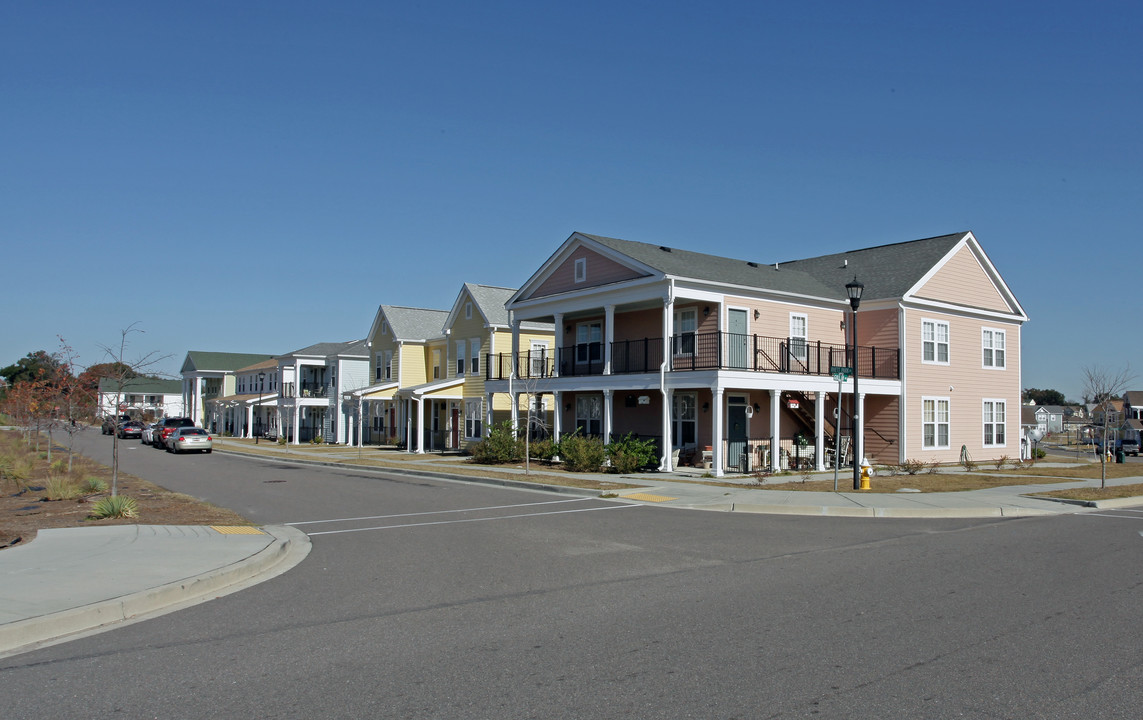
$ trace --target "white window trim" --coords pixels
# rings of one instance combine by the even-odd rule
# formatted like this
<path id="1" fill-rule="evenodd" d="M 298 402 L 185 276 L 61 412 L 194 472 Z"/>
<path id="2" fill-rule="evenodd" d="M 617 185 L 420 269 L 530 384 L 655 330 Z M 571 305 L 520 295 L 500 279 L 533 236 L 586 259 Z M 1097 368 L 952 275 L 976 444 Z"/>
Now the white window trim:
<path id="1" fill-rule="evenodd" d="M 587 278 L 586 258 L 577 258 L 574 262 L 574 283 L 580 283 L 585 282 Z"/>
<path id="2" fill-rule="evenodd" d="M 981 327 L 981 360 L 983 369 L 996 370 L 1006 370 L 1007 356 L 1006 330 L 997 328 L 987 327 Z M 998 364 L 996 360 L 997 345 L 996 338 L 1002 338 L 1000 350 L 1003 354 L 1003 362 Z M 985 357 L 986 350 L 991 350 L 992 354 L 992 363 L 986 362 Z M 986 334 L 991 334 L 992 340 L 991 345 L 986 346 L 985 341 Z"/>
<path id="3" fill-rule="evenodd" d="M 456 340 L 457 353 L 455 367 L 457 377 L 463 377 L 466 373 L 467 348 L 468 340 Z"/>
<path id="4" fill-rule="evenodd" d="M 464 428 L 463 433 L 466 440 L 480 440 L 483 434 L 483 399 L 466 399 L 464 402 Z M 477 430 L 475 434 L 471 434 L 473 430 Z"/>
<path id="5" fill-rule="evenodd" d="M 808 313 L 789 312 L 789 334 L 791 345 L 792 356 L 803 361 L 807 359 L 809 342 Z M 794 323 L 795 319 L 801 319 L 803 322 L 803 328 L 804 334 L 800 335 L 795 335 L 795 331 Z M 802 341 L 800 345 L 801 351 L 800 355 L 794 351 L 794 339 L 799 339 Z"/>
<path id="6" fill-rule="evenodd" d="M 1008 436 L 1007 425 L 1008 420 L 1007 405 L 1007 400 L 1002 398 L 983 398 L 981 404 L 982 430 L 982 445 L 986 448 L 1000 448 L 1007 447 L 1007 440 Z M 1003 431 L 1004 441 L 999 443 L 994 442 L 990 443 L 985 441 L 986 434 L 984 426 L 988 424 L 999 425 Z M 985 417 L 985 403 L 992 403 L 993 407 L 993 418 L 995 418 L 995 409 L 998 404 L 1004 408 L 1004 421 L 998 423 L 994 420 L 990 423 Z M 995 437 L 995 430 L 992 435 Z"/>
<path id="7" fill-rule="evenodd" d="M 481 338 L 470 338 L 470 349 L 469 366 L 471 375 L 478 376 L 480 372 L 481 356 L 480 358 Z"/>
<path id="8" fill-rule="evenodd" d="M 604 356 L 603 347 L 604 338 L 603 335 L 603 321 L 597 320 L 583 322 L 576 324 L 575 349 L 575 360 L 576 364 L 586 365 L 592 362 L 602 362 Z M 591 347 L 593 343 L 591 339 L 591 326 L 599 325 L 599 358 L 595 359 L 592 358 Z M 581 327 L 587 327 L 588 329 L 586 342 L 580 342 L 579 337 Z M 580 360 L 579 345 L 586 345 L 585 359 Z"/>
<path id="9" fill-rule="evenodd" d="M 923 364 L 947 366 L 951 364 L 951 327 L 949 322 L 944 320 L 921 318 L 921 350 L 920 357 Z M 925 354 L 924 350 L 926 342 L 924 333 L 925 325 L 931 323 L 933 326 L 934 331 L 933 340 L 934 351 L 932 360 L 925 359 Z M 938 331 L 939 326 L 944 326 L 946 330 L 947 341 L 942 344 L 946 345 L 948 360 L 939 360 L 940 355 L 939 350 L 941 344 Z"/>
<path id="10" fill-rule="evenodd" d="M 921 421 L 921 444 L 923 450 L 946 450 L 952 447 L 951 431 L 951 397 L 922 396 L 920 417 Z M 925 426 L 927 422 L 925 418 L 924 406 L 927 401 L 932 401 L 934 405 L 934 444 L 930 446 L 925 444 Z M 948 408 L 948 419 L 943 423 L 939 419 L 939 405 L 943 401 Z M 940 444 L 940 436 L 939 429 L 942 424 L 948 425 L 948 440 L 946 444 Z"/>

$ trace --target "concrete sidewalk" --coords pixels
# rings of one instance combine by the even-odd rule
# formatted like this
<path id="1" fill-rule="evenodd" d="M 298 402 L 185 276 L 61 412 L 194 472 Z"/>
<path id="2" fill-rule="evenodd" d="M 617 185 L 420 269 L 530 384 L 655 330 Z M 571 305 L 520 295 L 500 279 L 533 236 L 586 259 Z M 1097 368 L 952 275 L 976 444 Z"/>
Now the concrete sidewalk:
<path id="1" fill-rule="evenodd" d="M 283 573 L 301 561 L 310 551 L 309 539 L 303 532 L 289 527 L 116 525 L 112 526 L 40 530 L 32 542 L 0 551 L 0 656 L 5 656 L 171 611 L 227 594 Z"/>

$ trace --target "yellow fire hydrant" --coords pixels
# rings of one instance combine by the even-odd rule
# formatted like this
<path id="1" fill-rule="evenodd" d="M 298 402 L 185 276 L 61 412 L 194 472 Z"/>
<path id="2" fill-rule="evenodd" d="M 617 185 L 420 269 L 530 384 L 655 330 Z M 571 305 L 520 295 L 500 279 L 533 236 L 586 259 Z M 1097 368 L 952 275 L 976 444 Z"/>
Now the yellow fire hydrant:
<path id="1" fill-rule="evenodd" d="M 871 467 L 867 462 L 862 465 L 860 480 L 860 490 L 867 490 L 871 489 L 870 480 L 871 474 Z"/>

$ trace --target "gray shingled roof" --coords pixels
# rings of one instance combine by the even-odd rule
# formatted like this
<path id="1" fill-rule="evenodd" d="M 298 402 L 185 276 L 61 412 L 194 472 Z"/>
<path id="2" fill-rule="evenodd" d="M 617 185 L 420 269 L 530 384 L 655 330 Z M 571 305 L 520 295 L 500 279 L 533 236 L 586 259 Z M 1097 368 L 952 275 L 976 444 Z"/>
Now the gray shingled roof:
<path id="1" fill-rule="evenodd" d="M 881 246 L 777 264 L 739 260 L 650 244 L 578 233 L 667 275 L 825 298 L 845 297 L 844 285 L 856 276 L 865 286 L 864 299 L 900 298 L 966 235 L 962 233 Z"/>
<path id="2" fill-rule="evenodd" d="M 313 356 L 324 357 L 341 353 L 342 351 L 360 341 L 347 341 L 345 342 L 329 342 L 317 343 L 285 354 L 284 357 L 295 356 Z"/>
<path id="3" fill-rule="evenodd" d="M 477 304 L 480 310 L 491 325 L 506 327 L 510 326 L 509 314 L 506 305 L 509 300 L 517 291 L 516 289 L 468 283 L 464 283 L 464 288 Z M 523 321 L 520 329 L 539 331 L 552 331 L 554 326 L 550 323 Z"/>
<path id="4" fill-rule="evenodd" d="M 268 354 L 257 354 L 195 351 L 189 351 L 180 372 L 194 371 L 234 371 L 273 357 Z"/>
<path id="5" fill-rule="evenodd" d="M 402 340 L 427 340 L 443 336 L 445 322 L 449 315 L 449 311 L 386 305 L 380 307 L 395 337 Z"/>

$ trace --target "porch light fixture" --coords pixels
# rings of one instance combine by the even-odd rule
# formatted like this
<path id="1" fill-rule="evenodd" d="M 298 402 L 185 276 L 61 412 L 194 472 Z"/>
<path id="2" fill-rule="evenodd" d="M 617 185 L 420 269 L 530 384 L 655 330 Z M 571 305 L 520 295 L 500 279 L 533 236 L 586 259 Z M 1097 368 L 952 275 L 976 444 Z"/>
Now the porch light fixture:
<path id="1" fill-rule="evenodd" d="M 858 356 L 859 352 L 857 326 L 857 313 L 865 286 L 858 281 L 855 274 L 853 281 L 845 285 L 846 290 L 853 314 L 852 330 L 853 342 L 853 371 L 852 375 L 854 384 L 853 407 L 854 439 L 853 486 L 854 491 L 861 489 L 861 463 L 863 458 L 859 457 L 859 453 L 863 453 L 864 447 L 862 431 L 863 427 L 858 411 L 859 394 L 858 383 Z"/>
<path id="2" fill-rule="evenodd" d="M 760 407 L 759 403 L 753 403 L 753 408 L 756 413 L 760 412 Z"/>
<path id="3" fill-rule="evenodd" d="M 760 312 L 757 308 L 753 312 L 753 316 L 756 321 L 760 318 Z"/>
<path id="4" fill-rule="evenodd" d="M 710 406 L 709 402 L 704 402 L 702 408 L 704 412 L 708 412 Z"/>
<path id="5" fill-rule="evenodd" d="M 705 317 L 709 316 L 710 312 L 710 308 L 709 306 L 705 306 L 703 310 L 703 316 Z"/>
<path id="6" fill-rule="evenodd" d="M 261 410 L 261 406 L 264 387 L 264 382 L 266 374 L 264 371 L 260 371 L 257 376 L 259 383 L 259 411 Z M 255 432 L 256 445 L 259 444 L 260 434 Z"/>

